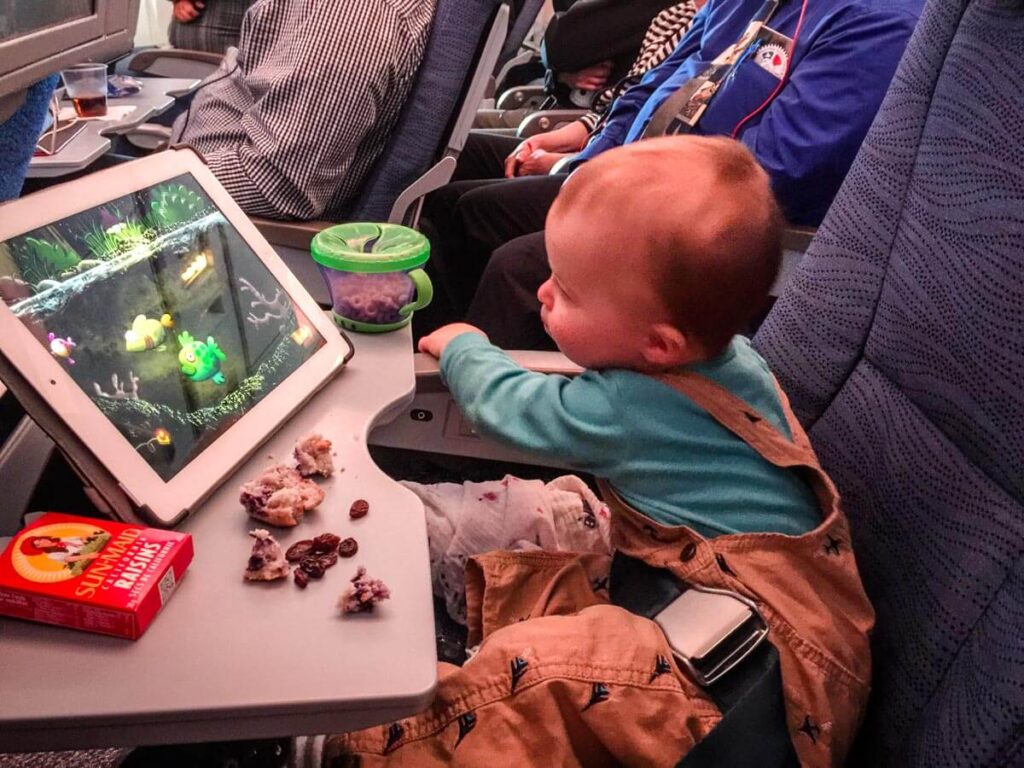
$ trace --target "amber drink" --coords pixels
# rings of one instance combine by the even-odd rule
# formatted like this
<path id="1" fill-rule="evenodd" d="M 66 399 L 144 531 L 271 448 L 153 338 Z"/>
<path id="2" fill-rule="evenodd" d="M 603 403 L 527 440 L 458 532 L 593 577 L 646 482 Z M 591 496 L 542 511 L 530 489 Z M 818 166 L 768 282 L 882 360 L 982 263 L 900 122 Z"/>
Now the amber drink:
<path id="1" fill-rule="evenodd" d="M 107 91 L 106 66 L 102 64 L 82 64 L 60 72 L 66 88 L 67 94 L 71 99 L 77 114 L 80 118 L 100 117 L 107 114 Z"/>

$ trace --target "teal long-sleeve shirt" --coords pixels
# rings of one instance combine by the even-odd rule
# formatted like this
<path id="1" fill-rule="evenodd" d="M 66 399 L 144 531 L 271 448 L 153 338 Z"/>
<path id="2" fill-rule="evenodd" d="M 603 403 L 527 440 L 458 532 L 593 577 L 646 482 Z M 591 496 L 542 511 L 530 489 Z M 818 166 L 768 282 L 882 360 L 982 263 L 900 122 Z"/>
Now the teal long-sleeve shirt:
<path id="1" fill-rule="evenodd" d="M 607 479 L 625 501 L 660 524 L 687 525 L 707 537 L 740 532 L 773 532 L 798 535 L 814 528 L 822 519 L 814 495 L 795 473 L 770 464 L 687 397 L 651 377 L 627 369 L 589 370 L 574 378 L 528 372 L 478 334 L 461 334 L 448 344 L 440 360 L 442 376 L 463 413 L 478 433 L 541 457 L 556 458 L 577 469 Z M 765 417 L 787 437 L 791 436 L 768 366 L 743 337 L 737 336 L 719 357 L 687 368 L 719 383 Z"/>

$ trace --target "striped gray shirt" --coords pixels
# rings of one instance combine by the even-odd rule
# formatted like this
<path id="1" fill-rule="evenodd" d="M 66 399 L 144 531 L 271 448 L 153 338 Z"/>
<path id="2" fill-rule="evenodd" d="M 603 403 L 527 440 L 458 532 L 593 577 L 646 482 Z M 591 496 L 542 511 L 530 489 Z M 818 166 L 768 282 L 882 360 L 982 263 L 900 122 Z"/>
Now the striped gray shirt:
<path id="1" fill-rule="evenodd" d="M 251 215 L 283 219 L 341 218 L 383 149 L 405 101 L 422 58 L 436 0 L 256 0 L 244 18 L 236 64 L 230 56 L 196 93 L 189 110 L 176 121 L 172 137 L 195 147 L 238 204 Z"/>

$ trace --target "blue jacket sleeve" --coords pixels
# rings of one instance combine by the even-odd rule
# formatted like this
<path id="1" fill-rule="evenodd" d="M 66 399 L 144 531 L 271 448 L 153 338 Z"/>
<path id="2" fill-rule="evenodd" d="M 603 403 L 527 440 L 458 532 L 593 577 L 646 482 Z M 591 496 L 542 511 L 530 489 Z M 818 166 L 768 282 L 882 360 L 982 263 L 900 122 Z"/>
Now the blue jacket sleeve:
<path id="1" fill-rule="evenodd" d="M 756 124 L 741 131 L 740 137 L 771 176 L 775 194 L 794 224 L 819 224 L 853 160 L 885 94 L 917 19 L 909 13 L 884 11 L 854 11 L 842 17 L 816 40 L 812 48 L 796 63 L 790 79 Z"/>
<path id="2" fill-rule="evenodd" d="M 613 464 L 618 465 L 627 449 L 627 440 L 621 408 L 617 408 L 614 384 L 599 373 L 588 371 L 575 378 L 535 373 L 522 368 L 499 349 L 475 334 L 464 334 L 449 342 L 441 358 L 442 375 L 462 413 L 478 433 L 540 457 L 556 458 L 581 470 L 603 475 Z"/>
<path id="3" fill-rule="evenodd" d="M 696 15 L 690 28 L 671 55 L 659 65 L 649 71 L 640 82 L 627 90 L 613 102 L 601 131 L 594 136 L 574 161 L 574 165 L 591 158 L 611 148 L 622 145 L 630 129 L 644 104 L 660 85 L 692 56 L 699 51 L 709 8 L 714 3 L 708 2 Z"/>

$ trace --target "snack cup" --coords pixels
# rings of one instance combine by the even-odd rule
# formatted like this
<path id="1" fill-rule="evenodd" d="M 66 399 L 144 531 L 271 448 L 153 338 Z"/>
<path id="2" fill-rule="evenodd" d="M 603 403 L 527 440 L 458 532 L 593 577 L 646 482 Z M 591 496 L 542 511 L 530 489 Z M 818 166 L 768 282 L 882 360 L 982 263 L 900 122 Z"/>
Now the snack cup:
<path id="1" fill-rule="evenodd" d="M 316 235 L 311 244 L 311 255 L 320 267 L 331 296 L 335 322 L 344 328 L 358 332 L 375 333 L 395 330 L 409 324 L 414 311 L 428 305 L 434 295 L 430 279 L 421 267 L 429 258 L 430 245 L 426 237 L 410 228 L 395 224 L 345 223 L 325 229 Z"/>

